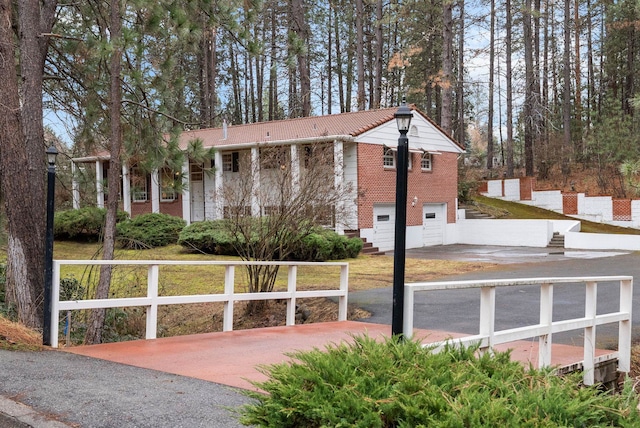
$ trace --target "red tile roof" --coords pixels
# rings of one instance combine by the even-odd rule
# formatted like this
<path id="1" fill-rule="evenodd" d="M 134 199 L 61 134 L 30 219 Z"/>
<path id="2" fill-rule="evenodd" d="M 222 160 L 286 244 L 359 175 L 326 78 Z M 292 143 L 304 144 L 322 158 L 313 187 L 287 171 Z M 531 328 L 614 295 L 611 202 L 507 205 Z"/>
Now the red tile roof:
<path id="1" fill-rule="evenodd" d="M 254 144 L 259 143 L 282 142 L 327 137 L 355 137 L 385 123 L 393 120 L 397 107 L 382 109 L 368 110 L 338 114 L 289 119 L 238 125 L 227 125 L 226 138 L 224 138 L 224 128 L 207 128 L 195 130 L 185 131 L 179 136 L 181 148 L 186 149 L 188 142 L 197 139 L 201 139 L 205 147 Z M 438 125 L 423 113 L 411 106 L 412 110 L 421 115 L 439 130 L 445 134 Z M 109 152 L 102 152 L 90 157 L 82 158 L 83 161 L 95 160 L 96 156 L 109 157 Z M 460 145 L 453 140 L 452 140 L 453 144 Z"/>
<path id="2" fill-rule="evenodd" d="M 354 137 L 393 119 L 397 108 L 360 111 L 340 114 L 299 118 L 239 125 L 227 125 L 227 138 L 224 139 L 224 128 L 209 128 L 183 132 L 180 137 L 180 145 L 184 148 L 189 140 L 201 138 L 205 147 L 225 145 L 260 143 L 279 141 L 286 141 L 333 136 L 350 136 Z"/>

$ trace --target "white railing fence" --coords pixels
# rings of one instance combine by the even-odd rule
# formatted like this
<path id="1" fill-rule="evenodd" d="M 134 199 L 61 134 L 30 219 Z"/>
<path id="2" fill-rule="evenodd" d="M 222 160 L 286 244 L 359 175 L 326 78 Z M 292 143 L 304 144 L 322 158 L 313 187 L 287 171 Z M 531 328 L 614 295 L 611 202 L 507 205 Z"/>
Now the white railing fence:
<path id="1" fill-rule="evenodd" d="M 303 262 L 252 261 L 254 262 L 210 261 L 109 260 L 53 260 L 53 278 L 51 322 L 52 347 L 58 347 L 60 311 L 81 310 L 100 308 L 146 307 L 146 339 L 155 339 L 157 334 L 158 306 L 165 305 L 224 302 L 223 331 L 231 331 L 233 327 L 233 318 L 234 302 L 256 300 L 286 300 L 286 325 L 295 325 L 296 298 L 338 297 L 338 320 L 343 321 L 347 319 L 348 263 L 334 262 L 319 263 Z M 65 265 L 139 265 L 148 266 L 147 281 L 147 297 L 137 297 L 64 301 L 59 300 L 60 290 L 61 268 Z M 224 266 L 224 293 L 180 296 L 162 296 L 158 293 L 160 277 L 160 269 L 161 265 L 182 266 Z M 287 291 L 244 293 L 235 293 L 235 267 L 250 265 L 277 265 L 288 269 Z M 297 290 L 297 273 L 300 266 L 317 266 L 336 267 L 340 268 L 339 289 L 310 290 L 304 291 Z"/>
<path id="2" fill-rule="evenodd" d="M 633 283 L 633 276 L 601 276 L 596 277 L 565 277 L 439 282 L 429 282 L 405 284 L 404 316 L 403 335 L 408 338 L 413 337 L 415 292 L 426 291 L 481 288 L 479 334 L 453 339 L 435 345 L 440 348 L 446 343 L 468 345 L 479 344 L 481 351 L 491 350 L 495 345 L 538 337 L 539 347 L 539 367 L 550 367 L 552 352 L 552 334 L 557 333 L 584 329 L 584 356 L 583 367 L 585 384 L 590 385 L 594 383 L 594 367 L 602 359 L 596 358 L 596 326 L 605 324 L 618 323 L 618 352 L 610 354 L 610 358 L 618 358 L 618 371 L 629 372 L 631 355 Z M 540 288 L 540 319 L 538 324 L 528 326 L 496 331 L 495 326 L 496 307 L 495 302 L 496 288 L 537 284 Z M 553 321 L 553 294 L 554 284 L 585 283 L 585 317 L 557 321 Z M 618 282 L 620 295 L 619 308 L 617 312 L 597 314 L 597 282 Z"/>

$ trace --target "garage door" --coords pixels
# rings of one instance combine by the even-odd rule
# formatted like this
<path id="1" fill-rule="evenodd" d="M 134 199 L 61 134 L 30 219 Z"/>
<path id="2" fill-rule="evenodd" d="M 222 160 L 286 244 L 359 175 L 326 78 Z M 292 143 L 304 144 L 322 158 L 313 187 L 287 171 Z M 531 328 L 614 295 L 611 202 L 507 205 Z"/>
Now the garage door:
<path id="1" fill-rule="evenodd" d="M 386 205 L 374 205 L 373 211 L 374 215 L 373 223 L 374 233 L 374 238 L 373 245 L 379 248 L 380 251 L 386 251 L 393 250 L 394 246 L 395 224 L 395 205 L 391 204 Z"/>
<path id="2" fill-rule="evenodd" d="M 446 204 L 423 204 L 423 245 L 426 246 L 442 245 L 444 241 L 444 229 L 446 214 Z"/>

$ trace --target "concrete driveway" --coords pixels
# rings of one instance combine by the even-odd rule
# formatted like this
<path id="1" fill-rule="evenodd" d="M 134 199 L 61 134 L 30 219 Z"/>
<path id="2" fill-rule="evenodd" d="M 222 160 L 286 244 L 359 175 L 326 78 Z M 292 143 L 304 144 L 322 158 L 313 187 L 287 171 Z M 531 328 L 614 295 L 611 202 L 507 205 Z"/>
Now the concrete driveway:
<path id="1" fill-rule="evenodd" d="M 553 248 L 491 247 L 463 245 L 450 245 L 407 250 L 407 257 L 429 260 L 436 259 L 495 263 L 496 267 L 481 271 L 445 277 L 440 280 L 452 280 L 518 278 L 545 277 L 631 275 L 637 278 L 640 273 L 640 254 L 622 251 L 565 250 Z M 415 328 L 442 330 L 471 334 L 478 333 L 480 290 L 448 290 L 416 294 Z M 538 323 L 539 317 L 539 289 L 535 286 L 500 288 L 496 293 L 496 329 L 510 328 Z M 372 317 L 364 321 L 381 324 L 391 324 L 392 298 L 391 284 L 387 288 L 349 293 L 349 302 L 372 313 Z M 584 284 L 565 284 L 554 288 L 554 320 L 584 316 Z M 598 303 L 598 313 L 616 311 L 620 302 L 617 284 L 599 284 Z M 602 326 L 598 328 L 597 340 L 599 346 L 608 346 L 617 342 L 617 326 Z M 554 342 L 570 344 L 583 344 L 578 331 L 554 336 Z M 640 310 L 635 310 L 633 316 L 634 326 L 634 339 L 640 339 Z M 640 286 L 635 286 L 634 301 L 640 301 Z M 393 257 L 392 252 L 382 257 Z"/>

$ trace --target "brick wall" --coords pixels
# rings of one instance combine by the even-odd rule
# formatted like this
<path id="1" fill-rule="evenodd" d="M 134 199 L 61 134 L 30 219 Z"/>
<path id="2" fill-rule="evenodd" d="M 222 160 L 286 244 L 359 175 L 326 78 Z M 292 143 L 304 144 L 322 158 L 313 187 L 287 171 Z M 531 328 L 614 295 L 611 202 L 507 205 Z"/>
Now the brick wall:
<path id="1" fill-rule="evenodd" d="M 631 221 L 632 217 L 631 200 L 629 199 L 612 199 L 613 211 L 613 221 Z"/>
<path id="2" fill-rule="evenodd" d="M 533 189 L 535 188 L 535 184 L 536 180 L 532 177 L 521 177 L 520 180 L 520 200 L 532 200 L 532 195 Z"/>
<path id="3" fill-rule="evenodd" d="M 182 195 L 178 194 L 176 200 L 171 202 L 160 202 L 159 206 L 160 210 L 160 213 L 167 214 L 178 217 L 182 218 L 183 214 L 182 203 Z M 131 217 L 143 214 L 152 212 L 152 204 L 150 200 L 145 202 L 132 202 L 131 207 Z"/>
<path id="4" fill-rule="evenodd" d="M 455 212 L 457 193 L 457 153 L 444 153 L 432 156 L 432 171 L 422 171 L 420 167 L 420 153 L 409 153 L 412 157 L 412 167 L 408 175 L 407 226 L 422 225 L 422 207 L 424 203 L 447 203 L 447 223 L 454 223 L 456 216 Z M 384 168 L 382 159 L 383 147 L 378 145 L 360 143 L 357 148 L 358 176 L 358 228 L 373 228 L 373 205 L 380 203 L 395 204 L 396 172 L 395 168 Z M 414 196 L 419 197 L 415 207 L 410 206 Z"/>
<path id="5" fill-rule="evenodd" d="M 562 193 L 563 201 L 563 213 L 566 215 L 578 215 L 578 193 Z"/>

